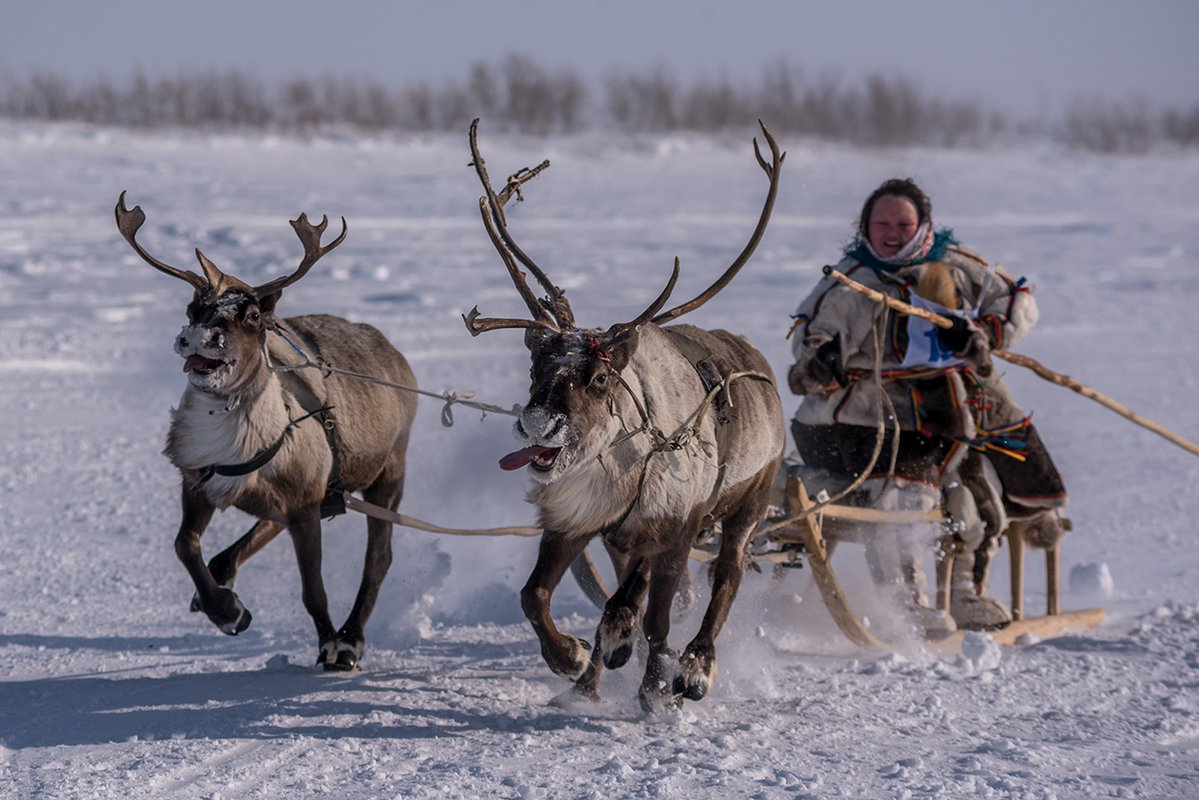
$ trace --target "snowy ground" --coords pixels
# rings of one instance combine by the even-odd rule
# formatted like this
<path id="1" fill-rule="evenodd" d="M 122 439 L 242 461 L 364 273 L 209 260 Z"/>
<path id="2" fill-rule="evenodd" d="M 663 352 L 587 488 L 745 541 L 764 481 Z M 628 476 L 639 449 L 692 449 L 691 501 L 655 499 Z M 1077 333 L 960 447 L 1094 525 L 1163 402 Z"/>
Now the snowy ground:
<path id="1" fill-rule="evenodd" d="M 1115 586 L 1106 596 L 1089 580 L 1065 587 L 1065 607 L 1106 606 L 1102 628 L 1021 647 L 942 659 L 912 645 L 893 655 L 857 651 L 840 638 L 817 602 L 801 602 L 808 575 L 749 576 L 718 646 L 721 674 L 710 697 L 671 716 L 645 719 L 635 700 L 638 666 L 605 675 L 600 706 L 546 706 L 565 686 L 545 669 L 515 596 L 534 560 L 534 540 L 465 540 L 400 530 L 397 559 L 370 627 L 363 671 L 338 677 L 314 672 L 315 643 L 285 537 L 250 562 L 237 582 L 255 624 L 233 639 L 186 610 L 192 588 L 171 547 L 178 520 L 177 478 L 159 451 L 184 379 L 171 345 L 191 289 L 145 266 L 117 236 L 111 210 L 121 189 L 149 215 L 141 237 L 161 259 L 194 269 L 193 246 L 241 278 L 260 283 L 297 265 L 300 248 L 286 222 L 300 211 L 349 219 L 349 239 L 283 298 L 282 313 L 329 312 L 376 324 L 406 352 L 426 389 L 476 389 L 481 400 L 505 406 L 524 400 L 528 358 L 515 331 L 469 337 L 458 316 L 477 303 L 486 315 L 520 315 L 524 311 L 480 225 L 465 136 L 395 141 L 326 138 L 315 141 L 0 126 L 0 454 L 0 793 L 14 797 L 267 798 L 288 797 L 1149 797 L 1199 795 L 1199 553 L 1193 545 L 1199 460 L 1081 397 L 1008 366 L 1009 384 L 1035 417 L 1071 487 L 1075 531 L 1066 539 L 1064 575 L 1083 564 L 1107 566 Z M 1199 438 L 1193 299 L 1199 292 L 1199 156 L 1100 158 L 1036 148 L 1017 152 L 853 151 L 791 140 L 777 212 L 758 255 L 728 289 L 689 321 L 744 332 L 785 372 L 787 315 L 844 241 L 862 197 L 886 176 L 915 175 L 933 194 L 939 222 L 1037 287 L 1043 322 L 1019 350 L 1077 377 L 1190 438 Z M 491 136 L 484 121 L 481 143 L 496 178 L 548 156 L 553 162 L 509 220 L 520 242 L 569 292 L 581 325 L 605 325 L 635 316 L 660 289 L 677 254 L 685 270 L 676 297 L 690 297 L 734 258 L 753 227 L 767 182 L 752 159 L 750 126 L 739 139 L 540 140 Z M 424 400 L 411 449 L 406 513 L 449 526 L 529 524 L 522 476 L 499 472 L 495 461 L 512 447 L 509 419 L 458 409 L 454 428 L 440 426 L 438 403 Z M 328 525 L 325 574 L 333 605 L 344 614 L 356 585 L 365 525 L 345 516 Z M 589 637 L 596 614 L 569 582 L 554 605 L 568 630 Z M 244 532 L 248 519 L 231 511 L 216 518 L 205 539 L 208 553 Z M 857 549 L 846 545 L 836 562 L 863 603 L 870 603 Z M 1030 607 L 1043 605 L 1041 559 L 1030 557 Z M 698 620 L 676 622 L 674 642 L 684 644 Z M 994 584 L 1007 583 L 1002 555 Z"/>

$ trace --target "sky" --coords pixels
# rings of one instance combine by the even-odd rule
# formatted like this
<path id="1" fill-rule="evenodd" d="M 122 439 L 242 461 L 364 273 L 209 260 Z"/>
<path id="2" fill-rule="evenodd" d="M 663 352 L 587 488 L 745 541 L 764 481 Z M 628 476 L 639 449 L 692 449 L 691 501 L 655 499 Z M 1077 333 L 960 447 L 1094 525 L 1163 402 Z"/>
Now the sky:
<path id="1" fill-rule="evenodd" d="M 267 79 L 330 74 L 371 77 L 393 84 L 463 78 L 470 64 L 520 52 L 547 67 L 572 68 L 591 81 L 616 69 L 637 71 L 662 65 L 679 77 L 753 79 L 767 64 L 783 57 L 814 76 L 834 76 L 851 83 L 870 73 L 908 76 L 935 96 L 993 102 L 998 109 L 1034 115 L 1081 96 L 1123 100 L 1138 96 L 1157 106 L 1192 107 L 1199 103 L 1199 56 L 1192 40 L 1199 31 L 1199 4 L 1193 0 L 1007 0 L 1003 2 L 911 0 L 902 3 L 859 0 L 802 2 L 783 0 L 608 0 L 602 3 L 561 0 L 394 2 L 287 0 L 215 0 L 187 4 L 146 0 L 46 0 L 36 3 L 9 3 L 0 26 L 0 76 L 23 76 L 34 70 L 52 70 L 77 79 L 99 74 L 118 80 L 138 69 L 151 73 L 236 68 Z"/>

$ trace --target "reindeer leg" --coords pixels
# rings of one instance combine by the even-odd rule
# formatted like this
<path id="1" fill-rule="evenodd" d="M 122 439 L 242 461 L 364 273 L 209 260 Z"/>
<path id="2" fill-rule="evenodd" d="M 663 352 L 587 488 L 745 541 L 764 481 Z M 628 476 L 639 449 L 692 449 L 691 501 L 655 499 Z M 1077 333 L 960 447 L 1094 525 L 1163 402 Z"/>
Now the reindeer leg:
<path id="1" fill-rule="evenodd" d="M 520 595 L 522 608 L 540 642 L 543 659 L 554 673 L 569 680 L 586 683 L 590 667 L 588 653 L 592 646 L 584 641 L 558 630 L 551 616 L 550 603 L 553 591 L 561 580 L 569 566 L 588 543 L 586 536 L 574 536 L 547 530 L 541 537 L 537 562 Z"/>
<path id="2" fill-rule="evenodd" d="M 591 653 L 589 666 L 573 687 L 573 693 L 595 701 L 599 701 L 598 686 L 604 667 L 617 669 L 625 665 L 633 652 L 638 628 L 638 611 L 648 583 L 649 572 L 647 564 L 643 561 L 636 562 L 635 567 L 630 573 L 628 557 L 622 554 L 619 561 L 624 579 L 606 604 L 596 631 L 596 644 Z M 612 559 L 617 562 L 615 554 Z"/>
<path id="3" fill-rule="evenodd" d="M 203 560 L 200 540 L 214 512 L 214 506 L 201 495 L 184 488 L 182 494 L 183 517 L 175 542 L 176 554 L 190 575 L 196 588 L 194 603 L 226 634 L 235 635 L 248 628 L 253 617 L 230 589 L 220 586 Z"/>
<path id="4" fill-rule="evenodd" d="M 633 652 L 638 630 L 638 612 L 649 583 L 650 573 L 648 562 L 643 559 L 636 562 L 626 575 L 621 585 L 606 604 L 596 635 L 596 650 L 602 654 L 604 665 L 610 669 L 618 669 L 627 663 Z"/>
<path id="5" fill-rule="evenodd" d="M 675 653 L 669 649 L 668 640 L 670 625 L 670 614 L 676 592 L 686 568 L 692 536 L 681 537 L 683 545 L 657 555 L 652 563 L 644 623 L 644 629 L 649 651 L 644 675 L 638 695 L 643 711 L 653 713 L 663 707 L 677 708 L 682 702 L 676 687 L 678 665 Z M 688 526 L 687 530 L 694 530 L 694 526 Z"/>
<path id="6" fill-rule="evenodd" d="M 277 537 L 286 526 L 276 521 L 260 519 L 252 526 L 250 530 L 233 544 L 209 560 L 209 568 L 214 578 L 220 585 L 231 589 L 238 571 L 243 564 Z"/>
<path id="7" fill-rule="evenodd" d="M 717 675 L 715 641 L 725 622 L 744 573 L 745 553 L 751 535 L 766 512 L 769 498 L 769 488 L 773 478 L 773 466 L 758 476 L 758 487 L 749 490 L 745 499 L 735 511 L 724 518 L 720 549 L 714 568 L 710 601 L 699 631 L 685 649 L 680 660 L 680 671 L 675 680 L 674 691 L 687 699 L 700 700 L 706 695 Z"/>
<path id="8" fill-rule="evenodd" d="M 329 669 L 350 670 L 356 668 L 365 650 L 364 629 L 376 603 L 380 587 L 392 563 L 392 552 L 391 541 L 393 525 L 389 522 L 367 517 L 368 537 L 361 583 L 354 605 L 349 616 L 337 633 L 335 641 L 336 666 L 325 665 Z M 398 479 L 380 480 L 363 492 L 364 500 L 394 511 L 398 506 L 403 494 L 403 476 Z"/>
<path id="9" fill-rule="evenodd" d="M 617 549 L 604 539 L 602 544 L 613 565 L 618 582 L 622 582 L 628 574 L 630 558 L 628 554 Z"/>
<path id="10" fill-rule="evenodd" d="M 284 528 L 284 524 L 260 518 L 250 530 L 233 544 L 213 557 L 208 563 L 208 568 L 215 582 L 223 588 L 232 589 L 236 575 L 241 565 L 275 538 Z M 198 593 L 192 598 L 191 611 L 196 612 L 201 610 Z"/>
<path id="11" fill-rule="evenodd" d="M 314 621 L 320 647 L 317 664 L 328 670 L 338 669 L 336 649 L 334 645 L 335 631 L 328 613 L 328 605 L 321 572 L 322 566 L 322 551 L 319 503 L 311 503 L 295 511 L 289 518 L 288 528 L 296 555 L 301 580 L 303 604 Z"/>

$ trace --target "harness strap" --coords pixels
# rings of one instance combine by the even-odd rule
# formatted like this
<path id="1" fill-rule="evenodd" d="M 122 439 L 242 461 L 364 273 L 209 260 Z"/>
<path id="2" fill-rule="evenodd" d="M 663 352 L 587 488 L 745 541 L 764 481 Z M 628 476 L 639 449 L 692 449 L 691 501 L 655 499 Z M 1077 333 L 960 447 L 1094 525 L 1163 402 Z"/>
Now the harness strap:
<path id="1" fill-rule="evenodd" d="M 231 465 L 209 465 L 202 470 L 197 486 L 202 485 L 216 475 L 231 477 L 237 477 L 249 474 L 263 467 L 275 457 L 296 425 L 307 419 L 330 411 L 332 407 L 323 407 L 294 420 L 290 421 L 276 441 L 261 451 L 248 461 Z M 337 474 L 337 451 L 333 443 L 331 430 L 326 426 L 326 434 L 333 452 L 334 478 Z"/>
<path id="2" fill-rule="evenodd" d="M 653 425 L 644 406 L 620 373 L 615 370 L 610 372 L 626 392 L 642 418 L 642 425 L 619 438 L 610 447 L 615 447 L 641 433 L 650 435 L 652 442 L 644 461 L 633 501 L 616 520 L 599 530 L 597 534 L 607 539 L 619 531 L 640 500 L 653 456 L 661 452 L 683 450 L 698 437 L 702 422 L 710 408 L 716 417 L 717 448 L 719 452 L 723 425 L 729 421 L 728 410 L 732 405 L 731 384 L 737 379 L 748 378 L 773 384 L 773 380 L 766 374 L 754 371 L 733 372 L 723 378 L 718 375 L 706 352 L 687 342 L 687 346 L 678 348 L 693 366 L 707 393 L 697 409 L 669 437 Z M 717 464 L 717 476 L 706 504 L 709 514 L 715 506 L 724 482 L 725 464 Z"/>

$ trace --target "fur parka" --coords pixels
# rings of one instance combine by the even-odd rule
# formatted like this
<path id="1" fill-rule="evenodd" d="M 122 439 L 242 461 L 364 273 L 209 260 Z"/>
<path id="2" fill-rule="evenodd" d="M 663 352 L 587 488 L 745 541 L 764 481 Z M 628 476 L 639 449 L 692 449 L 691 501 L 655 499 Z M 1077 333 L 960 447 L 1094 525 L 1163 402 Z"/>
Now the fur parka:
<path id="1" fill-rule="evenodd" d="M 904 366 L 908 345 L 907 315 L 899 315 L 826 276 L 799 305 L 791 337 L 795 362 L 788 374 L 791 391 L 804 397 L 794 419 L 805 425 L 849 424 L 875 427 L 885 406 L 873 379 L 876 324 L 880 324 L 884 388 L 895 409 L 901 428 L 957 438 L 974 438 L 979 428 L 998 429 L 1026 418 L 996 374 L 990 374 L 989 350 L 1014 345 L 1035 326 L 1039 313 L 1029 286 L 964 247 L 951 245 L 938 263 L 948 267 L 960 304 L 974 319 L 971 345 L 943 366 Z M 835 268 L 862 284 L 909 303 L 929 263 L 918 264 L 889 273 L 865 267 L 848 256 Z M 816 382 L 809 367 L 819 348 L 838 337 L 847 384 Z"/>

